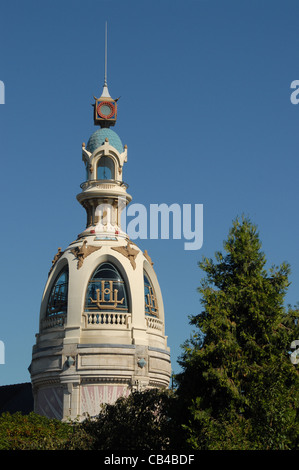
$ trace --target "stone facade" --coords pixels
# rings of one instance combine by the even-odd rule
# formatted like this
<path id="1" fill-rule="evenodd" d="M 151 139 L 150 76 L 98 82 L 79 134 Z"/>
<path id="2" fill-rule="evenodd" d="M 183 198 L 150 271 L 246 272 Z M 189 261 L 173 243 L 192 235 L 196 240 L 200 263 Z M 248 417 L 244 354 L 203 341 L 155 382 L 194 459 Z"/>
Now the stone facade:
<path id="1" fill-rule="evenodd" d="M 113 131 L 104 127 L 92 141 L 92 145 L 82 145 L 82 157 L 86 170 L 86 180 L 81 186 L 82 192 L 76 197 L 86 211 L 87 219 L 86 227 L 66 249 L 59 248 L 53 259 L 41 304 L 39 330 L 33 350 L 30 370 L 33 389 L 35 411 L 43 415 L 64 420 L 97 415 L 102 403 L 113 403 L 118 397 L 126 396 L 133 390 L 142 390 L 148 388 L 165 388 L 169 386 L 171 371 L 170 354 L 165 333 L 165 322 L 163 300 L 153 265 L 147 251 L 143 253 L 121 228 L 120 218 L 122 209 L 132 200 L 127 191 L 127 186 L 123 181 L 123 166 L 127 159 L 127 147 L 123 147 L 119 138 L 111 139 Z"/>

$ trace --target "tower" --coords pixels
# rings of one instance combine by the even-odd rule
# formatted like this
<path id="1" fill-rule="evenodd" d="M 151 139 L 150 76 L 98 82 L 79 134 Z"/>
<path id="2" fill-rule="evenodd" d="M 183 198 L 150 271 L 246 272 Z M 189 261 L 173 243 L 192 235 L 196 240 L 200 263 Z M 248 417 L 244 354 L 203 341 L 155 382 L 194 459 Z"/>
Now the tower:
<path id="1" fill-rule="evenodd" d="M 86 227 L 64 251 L 60 247 L 52 262 L 41 302 L 39 328 L 32 354 L 30 369 L 35 411 L 50 418 L 67 419 L 83 418 L 87 414 L 91 416 L 98 414 L 102 403 L 113 403 L 119 396 L 127 396 L 133 389 L 166 388 L 169 384 L 171 367 L 169 350 L 165 333 L 164 310 L 162 296 L 151 258 L 146 251 L 142 252 L 121 227 L 121 212 L 132 199 L 123 180 L 123 168 L 127 160 L 127 148 L 111 127 L 115 125 L 117 117 L 117 100 L 111 99 L 107 84 L 107 52 L 106 48 L 105 67 L 105 79 L 101 97 L 95 98 L 93 114 L 94 124 L 99 127 L 90 137 L 87 144 L 82 143 L 82 159 L 85 166 L 86 177 L 76 198 L 86 211 Z"/>

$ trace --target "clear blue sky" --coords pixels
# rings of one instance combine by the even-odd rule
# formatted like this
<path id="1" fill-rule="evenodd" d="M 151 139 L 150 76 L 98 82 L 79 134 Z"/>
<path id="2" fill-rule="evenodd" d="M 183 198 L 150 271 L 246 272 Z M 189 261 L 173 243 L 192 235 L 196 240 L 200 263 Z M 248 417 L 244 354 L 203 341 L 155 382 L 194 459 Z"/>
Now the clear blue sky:
<path id="1" fill-rule="evenodd" d="M 116 131 L 128 148 L 128 162 L 123 173 L 134 202 L 148 206 L 153 203 L 204 204 L 204 243 L 199 251 L 185 251 L 183 240 L 137 240 L 138 245 L 148 251 L 153 260 L 163 294 L 166 314 L 166 327 L 174 372 L 178 371 L 176 360 L 181 351 L 180 345 L 189 337 L 188 315 L 199 313 L 201 308 L 197 287 L 203 274 L 196 264 L 204 256 L 213 256 L 215 251 L 220 250 L 234 218 L 245 212 L 258 226 L 264 250 L 270 265 L 288 261 L 292 266 L 291 282 L 286 301 L 293 305 L 299 300 L 299 271 L 298 248 L 299 235 L 298 192 L 299 107 L 290 103 L 291 82 L 299 78 L 299 1 L 285 0 L 152 0 L 147 2 L 131 0 L 68 0 L 40 1 L 2 0 L 0 7 L 0 78 L 5 84 L 5 105 L 0 105 L 1 183 L 1 266 L 0 272 L 1 306 L 0 338 L 5 344 L 5 364 L 0 366 L 0 385 L 30 381 L 28 369 L 38 327 L 40 301 L 52 259 L 58 247 L 66 248 L 85 226 L 85 213 L 75 198 L 85 177 L 80 148 L 94 130 L 91 102 L 102 90 L 104 70 L 104 25 L 108 21 L 108 81 L 110 94 L 114 97 L 121 96 Z"/>

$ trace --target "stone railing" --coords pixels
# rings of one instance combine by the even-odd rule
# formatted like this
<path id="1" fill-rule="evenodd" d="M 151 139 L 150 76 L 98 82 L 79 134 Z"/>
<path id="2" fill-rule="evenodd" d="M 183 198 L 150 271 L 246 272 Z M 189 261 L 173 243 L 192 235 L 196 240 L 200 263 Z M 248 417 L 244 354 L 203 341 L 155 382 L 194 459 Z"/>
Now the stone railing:
<path id="1" fill-rule="evenodd" d="M 129 313 L 114 312 L 110 313 L 94 313 L 84 312 L 83 315 L 84 318 L 85 328 L 101 327 L 105 327 L 128 328 L 131 322 L 131 314 Z M 42 322 L 42 328 L 45 329 L 56 327 L 63 327 L 65 323 L 66 319 L 66 314 L 57 314 L 45 318 Z M 159 319 L 154 317 L 146 316 L 146 324 L 147 328 L 156 330 L 163 331 L 163 322 Z"/>
<path id="2" fill-rule="evenodd" d="M 51 328 L 54 327 L 60 327 L 64 326 L 66 319 L 66 313 L 61 313 L 63 314 L 52 315 L 48 317 L 45 318 L 42 322 L 42 328 L 45 329 Z"/>
<path id="3" fill-rule="evenodd" d="M 109 313 L 93 313 L 85 312 L 83 315 L 85 319 L 85 328 L 112 326 L 110 327 L 115 327 L 128 328 L 131 317 L 131 314 L 125 313 L 115 313 L 117 312 Z"/>
<path id="4" fill-rule="evenodd" d="M 152 317 L 148 316 L 146 316 L 147 329 L 148 328 L 155 329 L 161 331 L 163 331 L 163 322 L 157 318 Z"/>
<path id="5" fill-rule="evenodd" d="M 83 191 L 90 188 L 98 188 L 104 190 L 114 189 L 116 186 L 125 190 L 128 188 L 128 184 L 124 183 L 123 181 L 115 180 L 110 180 L 106 179 L 108 180 L 89 180 L 84 182 L 80 184 L 80 186 Z"/>

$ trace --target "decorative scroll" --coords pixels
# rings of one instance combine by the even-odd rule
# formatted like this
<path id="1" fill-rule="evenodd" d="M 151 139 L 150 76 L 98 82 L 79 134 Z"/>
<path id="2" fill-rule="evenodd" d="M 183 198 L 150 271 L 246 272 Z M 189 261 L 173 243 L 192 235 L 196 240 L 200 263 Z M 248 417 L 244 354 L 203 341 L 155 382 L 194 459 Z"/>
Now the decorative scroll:
<path id="1" fill-rule="evenodd" d="M 134 270 L 135 270 L 136 266 L 135 260 L 139 252 L 140 251 L 136 250 L 129 245 L 134 245 L 129 240 L 126 247 L 120 246 L 122 247 L 114 247 L 111 249 L 117 251 L 123 255 L 128 258 Z"/>
<path id="2" fill-rule="evenodd" d="M 87 240 L 84 240 L 83 245 L 82 243 L 81 247 L 76 247 L 70 250 L 78 260 L 77 267 L 77 269 L 79 269 L 83 266 L 84 259 L 92 253 L 100 249 L 102 247 L 88 246 L 87 245 Z"/>
<path id="3" fill-rule="evenodd" d="M 53 270 L 54 266 L 56 263 L 60 258 L 63 254 L 65 252 L 61 251 L 61 246 L 60 248 L 59 246 L 58 251 L 54 257 L 52 261 L 52 265 L 50 270 L 49 272 L 49 276 L 51 272 Z"/>

